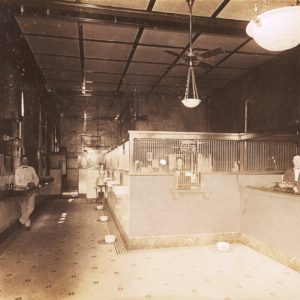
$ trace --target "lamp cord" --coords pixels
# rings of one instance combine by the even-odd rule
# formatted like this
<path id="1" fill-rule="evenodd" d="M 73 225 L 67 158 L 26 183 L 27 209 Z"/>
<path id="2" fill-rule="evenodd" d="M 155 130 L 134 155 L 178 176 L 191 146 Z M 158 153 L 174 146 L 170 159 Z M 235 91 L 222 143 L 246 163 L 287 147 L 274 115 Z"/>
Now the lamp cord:
<path id="1" fill-rule="evenodd" d="M 192 64 L 192 57 L 193 53 L 192 44 L 192 8 L 194 1 L 195 0 L 186 0 L 188 1 L 189 9 L 189 43 L 190 43 L 189 47 L 189 51 L 190 67 Z"/>

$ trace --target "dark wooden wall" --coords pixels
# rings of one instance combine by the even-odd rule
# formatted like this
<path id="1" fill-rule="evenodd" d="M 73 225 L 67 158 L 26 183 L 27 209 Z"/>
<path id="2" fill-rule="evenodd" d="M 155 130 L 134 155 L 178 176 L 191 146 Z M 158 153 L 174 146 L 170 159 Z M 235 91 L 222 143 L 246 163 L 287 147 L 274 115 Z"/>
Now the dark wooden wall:
<path id="1" fill-rule="evenodd" d="M 58 120 L 58 110 L 52 95 L 48 94 L 45 85 L 43 78 L 29 49 L 21 33 L 13 16 L 10 11 L 1 9 L 0 12 L 0 65 L 1 69 L 0 76 L 0 101 L 1 105 L 0 114 L 1 124 L 0 131 L 0 136 L 6 134 L 14 138 L 18 136 L 18 122 L 22 121 L 23 127 L 23 152 L 29 156 L 30 162 L 41 175 L 47 175 L 41 173 L 47 173 L 46 167 L 47 153 L 52 150 L 50 146 L 51 137 L 53 134 L 51 123 L 56 122 Z M 0 148 L 8 155 L 12 155 L 12 141 L 4 143 Z M 21 97 L 22 89 L 24 96 L 24 118 L 21 117 Z M 41 156 L 44 156 L 44 163 L 41 165 Z M 41 117 L 40 110 L 42 111 Z"/>
<path id="2" fill-rule="evenodd" d="M 212 97 L 211 101 L 210 122 L 211 130 L 219 132 L 244 132 L 245 108 L 245 100 L 252 100 L 248 105 L 248 131 L 253 132 L 258 132 L 273 131 L 294 133 L 299 129 L 298 122 L 300 118 L 300 49 L 299 46 L 291 50 L 280 53 L 276 58 L 250 73 L 240 80 L 233 83 Z"/>

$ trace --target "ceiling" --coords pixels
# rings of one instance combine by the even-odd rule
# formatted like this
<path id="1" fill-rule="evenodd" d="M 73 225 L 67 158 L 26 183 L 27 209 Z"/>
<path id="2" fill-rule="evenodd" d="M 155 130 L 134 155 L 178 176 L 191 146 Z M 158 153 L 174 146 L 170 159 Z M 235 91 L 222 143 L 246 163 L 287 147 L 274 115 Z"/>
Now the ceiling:
<path id="1" fill-rule="evenodd" d="M 188 6 L 186 0 L 71 0 L 64 1 L 7 0 L 11 5 L 15 5 L 17 22 L 44 76 L 48 90 L 65 99 L 72 99 L 72 103 L 101 102 L 101 117 L 113 118 L 121 114 L 126 106 L 126 100 L 134 95 L 163 95 L 178 99 L 184 95 L 187 73 L 187 67 L 180 58 L 189 48 L 189 29 Z M 212 66 L 208 68 L 196 67 L 195 71 L 199 96 L 209 96 L 217 89 L 223 88 L 230 82 L 243 76 L 252 69 L 273 58 L 277 53 L 267 51 L 259 47 L 245 32 L 248 21 L 253 18 L 255 3 L 261 10 L 264 0 L 195 0 L 193 8 L 193 48 L 200 52 L 222 47 L 225 53 L 206 59 Z M 292 1 L 270 1 L 269 8 L 280 7 L 290 5 Z M 86 84 L 86 91 L 84 96 L 82 89 L 84 79 Z M 176 52 L 178 56 L 169 55 L 165 50 Z"/>

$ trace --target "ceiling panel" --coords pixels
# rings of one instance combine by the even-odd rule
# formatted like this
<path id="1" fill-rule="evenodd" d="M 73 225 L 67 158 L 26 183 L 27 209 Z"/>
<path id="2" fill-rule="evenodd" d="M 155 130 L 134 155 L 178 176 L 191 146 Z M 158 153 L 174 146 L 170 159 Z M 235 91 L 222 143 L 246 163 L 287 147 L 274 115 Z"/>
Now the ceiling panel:
<path id="1" fill-rule="evenodd" d="M 112 61 L 99 60 L 89 59 L 85 59 L 84 61 L 85 67 L 85 71 L 98 72 L 117 73 L 122 73 L 126 65 L 126 62 Z"/>
<path id="2" fill-rule="evenodd" d="M 216 79 L 234 79 L 244 75 L 250 70 L 246 69 L 225 68 L 215 68 L 206 74 L 205 75 L 205 79 L 209 78 Z"/>
<path id="3" fill-rule="evenodd" d="M 105 0 L 74 0 L 74 2 L 78 2 L 90 4 L 95 4 L 107 6 L 116 7 L 126 8 L 139 9 L 146 9 L 148 5 L 150 0 Z"/>
<path id="4" fill-rule="evenodd" d="M 189 10 L 186 0 L 157 0 L 153 8 L 154 11 L 166 12 L 171 13 L 184 14 L 188 14 Z M 211 16 L 213 13 L 223 1 L 224 0 L 196 0 L 193 6 L 193 15 L 198 16 Z"/>
<path id="5" fill-rule="evenodd" d="M 108 59 L 119 60 L 127 60 L 129 56 L 132 46 L 127 44 L 117 44 L 113 43 L 97 42 L 84 41 L 84 51 L 85 57 L 94 58 Z"/>
<path id="6" fill-rule="evenodd" d="M 38 36 L 25 36 L 26 39 L 33 53 L 40 54 L 52 54 L 56 55 L 75 56 L 79 57 L 79 44 L 78 40 L 72 40 L 61 38 L 44 37 Z"/>
<path id="7" fill-rule="evenodd" d="M 259 12 L 260 14 L 262 9 L 264 2 L 265 4 L 265 0 L 231 0 L 222 11 L 218 16 L 218 17 L 228 19 L 233 19 L 249 21 L 255 16 L 255 12 L 254 8 L 256 3 L 258 6 Z M 272 0 L 267 2 L 269 2 L 269 4 L 267 10 L 280 7 L 289 6 L 291 5 L 293 1 Z"/>
<path id="8" fill-rule="evenodd" d="M 91 39 L 109 41 L 133 42 L 134 42 L 135 39 L 138 31 L 138 27 L 128 26 L 121 26 L 102 23 L 100 24 L 88 23 L 84 23 L 83 26 L 83 37 L 86 39 Z"/>
<path id="9" fill-rule="evenodd" d="M 269 51 L 265 49 L 264 49 L 257 44 L 254 40 L 249 41 L 247 44 L 240 48 L 238 52 L 247 52 L 258 53 L 274 55 L 279 53 L 280 52 Z"/>
<path id="10" fill-rule="evenodd" d="M 73 81 L 80 81 L 82 80 L 82 76 L 81 72 L 71 71 L 63 71 L 43 69 L 43 73 L 46 79 L 60 80 Z"/>
<path id="11" fill-rule="evenodd" d="M 185 47 L 189 42 L 189 36 L 188 32 L 182 32 L 176 31 L 147 28 L 145 28 L 142 35 L 140 40 L 139 43 L 144 44 L 149 44 L 167 46 L 181 47 Z"/>
<path id="12" fill-rule="evenodd" d="M 160 81 L 159 85 L 168 86 L 178 87 L 182 87 L 186 85 L 186 82 L 187 78 L 185 77 L 165 77 Z"/>
<path id="13" fill-rule="evenodd" d="M 62 37 L 67 37 L 78 38 L 78 26 L 76 21 L 68 21 L 48 19 L 42 18 L 21 16 L 16 18 L 19 25 L 23 33 L 27 33 L 45 35 L 50 35 Z"/>
<path id="14" fill-rule="evenodd" d="M 238 47 L 244 42 L 245 42 L 247 38 L 244 38 L 236 36 L 229 36 L 218 34 L 201 34 L 193 44 L 193 47 L 203 49 L 213 49 L 218 47 L 222 47 L 225 51 L 232 51 Z"/>
<path id="15" fill-rule="evenodd" d="M 115 83 L 115 84 L 119 83 L 121 78 L 121 74 L 117 74 L 101 73 L 95 73 L 87 72 L 85 75 L 86 82 L 87 81 L 89 81 L 103 83 Z"/>
<path id="16" fill-rule="evenodd" d="M 168 86 L 159 85 L 153 89 L 153 93 L 160 94 L 173 97 L 179 101 L 179 102 L 183 99 L 185 91 L 185 86 L 181 88 L 178 89 L 174 89 L 174 87 Z M 213 89 L 206 87 L 202 87 L 200 90 L 198 87 L 198 93 L 200 98 L 208 96 L 212 94 L 213 90 Z"/>
<path id="17" fill-rule="evenodd" d="M 166 65 L 156 64 L 138 63 L 132 62 L 129 67 L 127 73 L 128 74 L 135 74 L 154 75 L 161 75 L 167 70 L 167 66 Z"/>
<path id="18" fill-rule="evenodd" d="M 176 66 L 172 67 L 166 75 L 166 76 L 179 77 L 187 77 L 188 70 L 188 66 L 184 66 L 180 65 Z M 207 71 L 208 70 L 201 67 L 196 67 L 195 66 L 194 71 L 196 77 L 201 75 Z"/>
<path id="19" fill-rule="evenodd" d="M 132 94 L 139 93 L 147 93 L 151 90 L 152 86 L 148 85 L 139 85 L 131 84 L 133 85 L 127 84 L 122 84 L 121 88 L 120 89 L 121 92 Z"/>
<path id="20" fill-rule="evenodd" d="M 118 84 L 105 83 L 97 84 L 91 83 L 87 83 L 86 86 L 87 90 L 89 91 L 89 90 L 97 92 L 115 92 L 117 89 Z"/>
<path id="21" fill-rule="evenodd" d="M 35 55 L 35 58 L 37 62 L 40 66 L 42 68 L 48 68 L 70 70 L 80 70 L 81 67 L 79 58 L 63 57 L 56 56 L 40 55 Z"/>
<path id="22" fill-rule="evenodd" d="M 164 63 L 169 63 L 171 64 L 176 58 L 176 56 L 170 54 L 165 52 L 164 50 L 168 50 L 166 48 L 154 47 L 142 46 L 138 46 L 135 52 L 133 57 L 133 61 L 138 62 L 143 62 Z M 178 53 L 179 55 L 180 51 L 178 50 L 171 51 Z"/>
<path id="23" fill-rule="evenodd" d="M 169 95 L 177 99 L 182 99 L 185 91 L 185 87 L 184 86 L 176 89 L 173 88 L 175 87 L 169 86 L 160 85 L 156 87 L 155 87 L 152 92 L 156 94 Z"/>
<path id="24" fill-rule="evenodd" d="M 228 59 L 221 64 L 219 65 L 222 67 L 233 67 L 248 68 L 252 68 L 262 63 L 271 58 L 269 55 L 249 54 L 244 54 L 236 53 L 228 58 Z"/>
<path id="25" fill-rule="evenodd" d="M 178 77 L 185 77 L 187 76 L 188 68 L 187 66 L 175 66 L 173 67 L 168 71 L 167 76 Z"/>
<path id="26" fill-rule="evenodd" d="M 158 76 L 149 76 L 133 75 L 127 74 L 124 79 L 123 82 L 125 84 L 138 84 L 147 85 L 151 85 L 158 81 L 160 77 Z"/>
<path id="27" fill-rule="evenodd" d="M 199 79 L 201 80 L 197 80 L 197 84 L 198 90 L 201 90 L 201 88 L 211 88 L 213 89 L 218 88 L 222 88 L 230 82 L 230 80 L 207 80 Z"/>
<path id="28" fill-rule="evenodd" d="M 74 82 L 68 81 L 70 82 L 55 80 L 47 80 L 48 85 L 52 88 L 55 89 L 69 89 L 73 90 L 78 89 L 76 90 L 81 90 L 81 82 Z"/>

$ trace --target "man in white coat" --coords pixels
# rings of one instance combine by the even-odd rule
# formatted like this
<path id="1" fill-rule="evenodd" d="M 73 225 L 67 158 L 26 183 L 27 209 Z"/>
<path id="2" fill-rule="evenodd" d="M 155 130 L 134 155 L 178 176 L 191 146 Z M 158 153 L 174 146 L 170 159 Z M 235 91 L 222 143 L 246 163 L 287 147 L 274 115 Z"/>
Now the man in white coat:
<path id="1" fill-rule="evenodd" d="M 34 168 L 28 165 L 28 158 L 25 154 L 21 158 L 21 166 L 15 170 L 15 183 L 17 186 L 17 188 L 24 189 L 26 192 L 26 196 L 21 199 L 20 203 L 22 211 L 22 214 L 19 220 L 21 224 L 25 226 L 28 229 L 31 225 L 30 216 L 34 210 L 35 206 L 35 199 L 38 194 L 35 188 L 38 187 L 39 182 L 39 178 L 36 173 Z"/>

